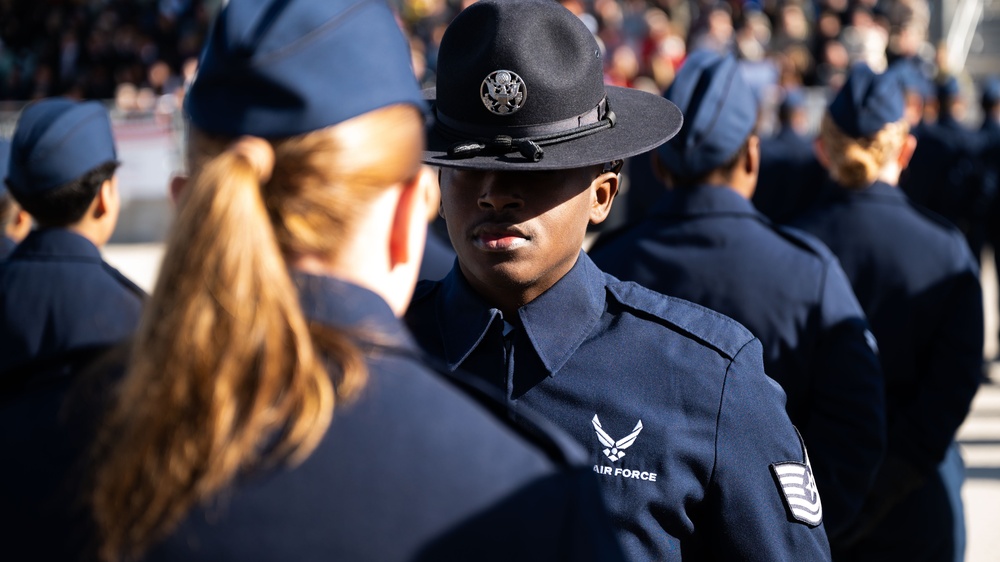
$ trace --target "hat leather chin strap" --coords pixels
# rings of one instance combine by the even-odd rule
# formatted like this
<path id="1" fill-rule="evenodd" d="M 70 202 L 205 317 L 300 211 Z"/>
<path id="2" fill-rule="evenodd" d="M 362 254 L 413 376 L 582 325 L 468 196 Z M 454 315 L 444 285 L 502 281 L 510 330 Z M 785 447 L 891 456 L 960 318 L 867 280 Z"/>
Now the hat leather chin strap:
<path id="1" fill-rule="evenodd" d="M 516 151 L 529 161 L 536 162 L 540 161 L 544 155 L 543 146 L 558 144 L 587 136 L 613 127 L 617 119 L 605 96 L 595 108 L 579 116 L 556 122 L 543 125 L 517 128 L 518 137 L 501 134 L 485 137 L 486 129 L 467 126 L 438 112 L 435 127 L 446 136 L 466 139 L 452 145 L 448 150 L 449 157 L 459 159 L 475 157 L 484 154 L 506 154 Z"/>

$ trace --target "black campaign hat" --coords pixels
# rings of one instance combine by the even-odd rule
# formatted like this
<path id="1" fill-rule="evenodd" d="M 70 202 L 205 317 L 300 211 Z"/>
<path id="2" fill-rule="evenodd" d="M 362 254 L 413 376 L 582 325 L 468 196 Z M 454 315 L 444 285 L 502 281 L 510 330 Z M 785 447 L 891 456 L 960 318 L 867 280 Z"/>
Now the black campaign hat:
<path id="1" fill-rule="evenodd" d="M 485 170 L 535 170 L 568 169 L 609 162 L 649 151 L 676 135 L 682 124 L 681 111 L 669 100 L 641 91 L 604 85 L 602 60 L 595 38 L 579 18 L 553 0 L 481 0 L 460 13 L 444 33 L 438 57 L 437 88 L 427 94 L 434 107 L 435 122 L 429 127 L 424 162 L 436 166 Z"/>

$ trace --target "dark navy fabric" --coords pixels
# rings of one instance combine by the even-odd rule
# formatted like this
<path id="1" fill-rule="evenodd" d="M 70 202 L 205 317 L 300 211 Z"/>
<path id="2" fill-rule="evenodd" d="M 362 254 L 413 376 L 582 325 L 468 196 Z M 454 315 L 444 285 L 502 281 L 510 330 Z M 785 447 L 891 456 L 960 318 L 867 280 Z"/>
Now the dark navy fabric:
<path id="1" fill-rule="evenodd" d="M 429 226 L 427 232 L 426 242 L 418 275 L 418 280 L 439 280 L 446 276 L 453 266 L 456 257 L 456 253 L 448 241 L 442 239 L 435 229 Z"/>
<path id="2" fill-rule="evenodd" d="M 824 560 L 830 556 L 824 529 L 793 521 L 769 467 L 773 463 L 806 461 L 803 447 L 784 411 L 784 392 L 763 373 L 760 342 L 735 321 L 691 303 L 670 298 L 602 273 L 582 251 L 574 267 L 550 289 L 518 310 L 518 318 L 506 318 L 477 295 L 456 267 L 442 282 L 421 282 L 406 318 L 419 343 L 453 369 L 465 369 L 503 390 L 513 408 L 530 408 L 545 415 L 585 445 L 626 552 L 632 560 Z M 505 337 L 505 321 L 513 327 Z"/>
<path id="3" fill-rule="evenodd" d="M 783 224 L 805 211 L 822 198 L 826 184 L 826 170 L 818 163 L 813 150 L 813 139 L 799 134 L 787 126 L 776 135 L 760 139 L 760 168 L 756 190 L 752 198 L 753 205 L 763 214 L 774 221 Z"/>
<path id="4" fill-rule="evenodd" d="M 993 117 L 987 117 L 982 123 L 979 133 L 979 158 L 978 165 L 980 173 L 980 191 L 990 200 L 985 229 L 987 240 L 992 248 L 995 262 L 1000 264 L 1000 121 Z"/>
<path id="5" fill-rule="evenodd" d="M 51 98 L 38 101 L 26 107 L 19 117 L 12 140 L 7 181 L 14 194 L 33 194 L 52 190 L 78 178 L 100 165 L 118 160 L 109 116 L 104 107 L 97 101 L 79 102 L 64 98 Z"/>
<path id="6" fill-rule="evenodd" d="M 492 415 L 485 400 L 473 399 L 450 380 L 424 366 L 409 335 L 382 298 L 365 289 L 331 278 L 296 275 L 302 302 L 311 320 L 328 328 L 348 330 L 364 353 L 369 377 L 366 387 L 354 402 L 338 404 L 329 430 L 311 456 L 299 466 L 249 470 L 212 504 L 194 509 L 173 533 L 147 553 L 146 560 L 372 561 L 561 560 L 624 561 L 591 469 L 578 463 L 583 451 L 574 443 L 560 459 L 546 451 L 542 437 L 568 442 L 557 435 L 527 437 L 523 425 Z M 54 377 L 14 397 L 0 394 L 0 446 L 11 455 L 0 467 L 0 533 L 10 560 L 91 560 L 95 537 L 80 496 L 88 447 L 97 421 L 123 368 L 124 354 L 118 353 L 72 366 L 78 377 Z"/>
<path id="7" fill-rule="evenodd" d="M 744 325 L 763 342 L 765 372 L 780 384 L 787 394 L 786 410 L 807 444 L 817 483 L 823 494 L 825 527 L 834 538 L 860 511 L 885 449 L 884 384 L 878 358 L 869 341 L 868 323 L 836 258 L 817 239 L 792 229 L 775 227 L 736 192 L 723 186 L 700 186 L 670 191 L 645 221 L 590 251 L 591 258 L 602 270 L 621 279 L 636 282 L 655 291 L 695 302 L 728 316 Z"/>
<path id="8" fill-rule="evenodd" d="M 239 560 L 243 561 L 310 560 L 392 561 L 539 560 L 622 560 L 592 473 L 587 466 L 557 466 L 536 448 L 415 359 L 417 350 L 405 328 L 380 297 L 365 289 L 335 279 L 297 274 L 304 311 L 314 323 L 355 333 L 363 350 L 377 334 L 378 348 L 365 355 L 370 378 L 360 397 L 352 403 L 338 404 L 332 424 L 315 451 L 299 466 L 262 473 L 249 473 L 219 504 L 194 510 L 176 532 L 150 553 L 146 560 Z"/>
<path id="9" fill-rule="evenodd" d="M 896 523 L 900 520 L 932 521 L 951 511 L 950 494 L 937 471 L 954 439 L 956 431 L 965 418 L 982 377 L 983 311 L 977 266 L 959 232 L 948 223 L 912 205 L 901 190 L 880 182 L 860 191 L 840 190 L 833 199 L 795 223 L 824 241 L 841 262 L 877 338 L 886 384 L 889 439 L 886 465 L 898 467 L 892 474 L 881 475 L 887 485 L 897 487 L 906 479 L 912 491 L 905 495 L 845 560 L 880 559 L 879 542 L 908 539 L 916 550 L 921 543 L 929 549 L 952 534 L 952 525 L 923 524 L 906 527 Z M 952 561 L 952 555 L 935 559 Z M 881 491 L 874 488 L 870 500 Z"/>
<path id="10" fill-rule="evenodd" d="M 948 114 L 942 114 L 937 123 L 923 127 L 919 132 L 917 146 L 909 165 L 901 177 L 899 185 L 913 201 L 942 216 L 960 229 L 977 259 L 982 244 L 984 223 L 989 203 L 977 176 L 976 157 L 979 150 L 975 133 L 965 127 Z"/>
<path id="11" fill-rule="evenodd" d="M 84 237 L 68 230 L 54 228 L 34 231 L 22 241 L 8 259 L 0 264 L 0 379 L 13 370 L 21 368 L 32 362 L 90 346 L 114 344 L 130 336 L 137 326 L 144 298 L 144 292 L 116 270 L 104 262 L 97 247 Z"/>
<path id="12" fill-rule="evenodd" d="M 5 235 L 0 234 L 0 260 L 7 258 L 13 251 L 16 246 L 16 242 L 9 238 Z"/>

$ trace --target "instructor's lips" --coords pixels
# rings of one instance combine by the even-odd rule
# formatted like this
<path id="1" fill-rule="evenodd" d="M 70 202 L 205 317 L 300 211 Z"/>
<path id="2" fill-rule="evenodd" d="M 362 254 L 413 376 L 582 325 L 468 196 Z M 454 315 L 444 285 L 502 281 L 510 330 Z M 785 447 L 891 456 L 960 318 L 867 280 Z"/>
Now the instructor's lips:
<path id="1" fill-rule="evenodd" d="M 472 239 L 475 246 L 481 250 L 495 252 L 503 252 L 515 250 L 527 244 L 530 239 L 530 237 L 520 230 L 512 226 L 485 225 L 478 228 L 474 229 Z"/>

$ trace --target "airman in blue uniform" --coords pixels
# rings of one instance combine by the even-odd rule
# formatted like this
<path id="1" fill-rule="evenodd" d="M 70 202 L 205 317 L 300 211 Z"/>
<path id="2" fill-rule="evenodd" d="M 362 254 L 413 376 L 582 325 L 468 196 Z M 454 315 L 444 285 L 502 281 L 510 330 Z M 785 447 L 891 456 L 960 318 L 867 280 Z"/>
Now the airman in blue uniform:
<path id="1" fill-rule="evenodd" d="M 802 434 L 810 454 L 818 487 L 823 493 L 825 526 L 832 544 L 860 510 L 884 452 L 886 430 L 883 377 L 867 321 L 836 258 L 818 240 L 798 230 L 775 226 L 750 205 L 763 148 L 752 131 L 757 120 L 757 104 L 745 94 L 747 88 L 734 57 L 698 50 L 690 55 L 665 96 L 679 106 L 687 119 L 679 135 L 657 149 L 658 162 L 671 188 L 645 221 L 606 240 L 599 240 L 589 255 L 601 269 L 618 278 L 636 282 L 655 291 L 695 302 L 735 319 L 749 329 L 763 343 L 765 372 L 785 389 L 789 417 Z"/>
<path id="2" fill-rule="evenodd" d="M 983 332 L 982 300 L 976 263 L 957 228 L 913 205 L 896 186 L 901 171 L 913 153 L 916 141 L 908 135 L 899 80 L 888 74 L 875 75 L 866 65 L 854 66 L 843 89 L 830 104 L 820 132 L 819 152 L 839 188 L 833 199 L 795 223 L 824 241 L 839 259 L 877 338 L 886 384 L 888 427 L 888 452 L 858 520 L 847 535 L 847 546 L 840 552 L 845 560 L 961 560 L 963 555 L 962 507 L 959 492 L 963 472 L 954 437 L 967 414 L 981 379 Z"/>
<path id="3" fill-rule="evenodd" d="M 916 150 L 909 166 L 901 177 L 899 185 L 913 201 L 939 214 L 959 228 L 965 236 L 974 256 L 978 262 L 984 238 L 984 223 L 989 205 L 978 181 L 976 162 L 977 136 L 960 122 L 964 109 L 958 82 L 953 76 L 945 76 L 938 82 L 936 90 L 938 109 L 938 121 L 924 127 L 920 132 Z"/>
<path id="4" fill-rule="evenodd" d="M 979 130 L 979 170 L 981 181 L 981 191 L 990 202 L 986 225 L 987 239 L 993 250 L 995 263 L 1000 264 L 1000 78 L 990 77 L 981 85 L 981 105 L 983 113 L 983 120 Z"/>
<path id="5" fill-rule="evenodd" d="M 116 169 L 118 162 L 107 111 L 98 103 L 55 98 L 40 101 L 28 106 L 18 120 L 12 142 L 7 184 L 15 200 L 38 221 L 39 229 L 28 235 L 0 268 L 0 379 L 24 376 L 10 374 L 15 370 L 30 371 L 30 363 L 91 346 L 109 345 L 129 337 L 137 326 L 144 296 L 143 291 L 103 261 L 99 249 L 110 238 L 116 224 L 120 205 Z"/>
<path id="6" fill-rule="evenodd" d="M 9 161 L 10 143 L 5 140 L 0 140 L 0 260 L 4 259 L 12 252 L 14 248 L 30 231 L 32 224 L 31 218 L 10 195 L 7 189 L 5 180 Z"/>
<path id="7" fill-rule="evenodd" d="M 780 128 L 776 135 L 760 140 L 760 170 L 757 185 L 752 198 L 753 205 L 765 216 L 778 223 L 784 223 L 806 210 L 823 196 L 825 172 L 813 153 L 813 138 L 806 133 L 808 116 L 805 95 L 799 90 L 789 90 L 779 106 L 778 113 Z"/>
<path id="8" fill-rule="evenodd" d="M 526 412 L 514 419 L 504 404 L 475 383 L 430 370 L 400 319 L 414 289 L 429 216 L 438 207 L 434 173 L 421 163 L 425 103 L 410 69 L 410 56 L 390 6 L 379 0 L 230 0 L 219 14 L 185 102 L 191 126 L 187 156 L 191 179 L 178 178 L 172 184 L 178 210 L 155 289 L 126 360 L 96 382 L 113 388 L 84 405 L 104 422 L 86 459 L 93 478 L 83 497 L 64 503 L 91 506 L 92 522 L 62 533 L 45 529 L 55 539 L 83 534 L 105 560 L 623 560 L 590 466 L 580 462 L 582 452 L 572 439 Z M 13 559 L 45 559 L 45 549 L 63 546 L 30 541 Z M 10 462 L 0 467 L 0 481 L 8 481 Z"/>
<path id="9" fill-rule="evenodd" d="M 760 341 L 735 321 L 687 301 L 670 298 L 604 273 L 580 250 L 588 224 L 605 219 L 617 189 L 621 160 L 659 146 L 679 131 L 683 117 L 674 104 L 657 95 L 603 85 L 601 54 L 591 33 L 572 13 L 554 2 L 531 0 L 483 0 L 465 9 L 446 30 L 440 47 L 434 123 L 429 129 L 425 162 L 441 166 L 442 210 L 459 263 L 442 282 L 420 284 L 406 319 L 419 343 L 454 371 L 466 370 L 500 390 L 516 411 L 539 411 L 585 445 L 627 555 L 634 560 L 828 560 L 821 505 L 805 450 L 784 409 L 784 392 L 763 373 Z"/>

